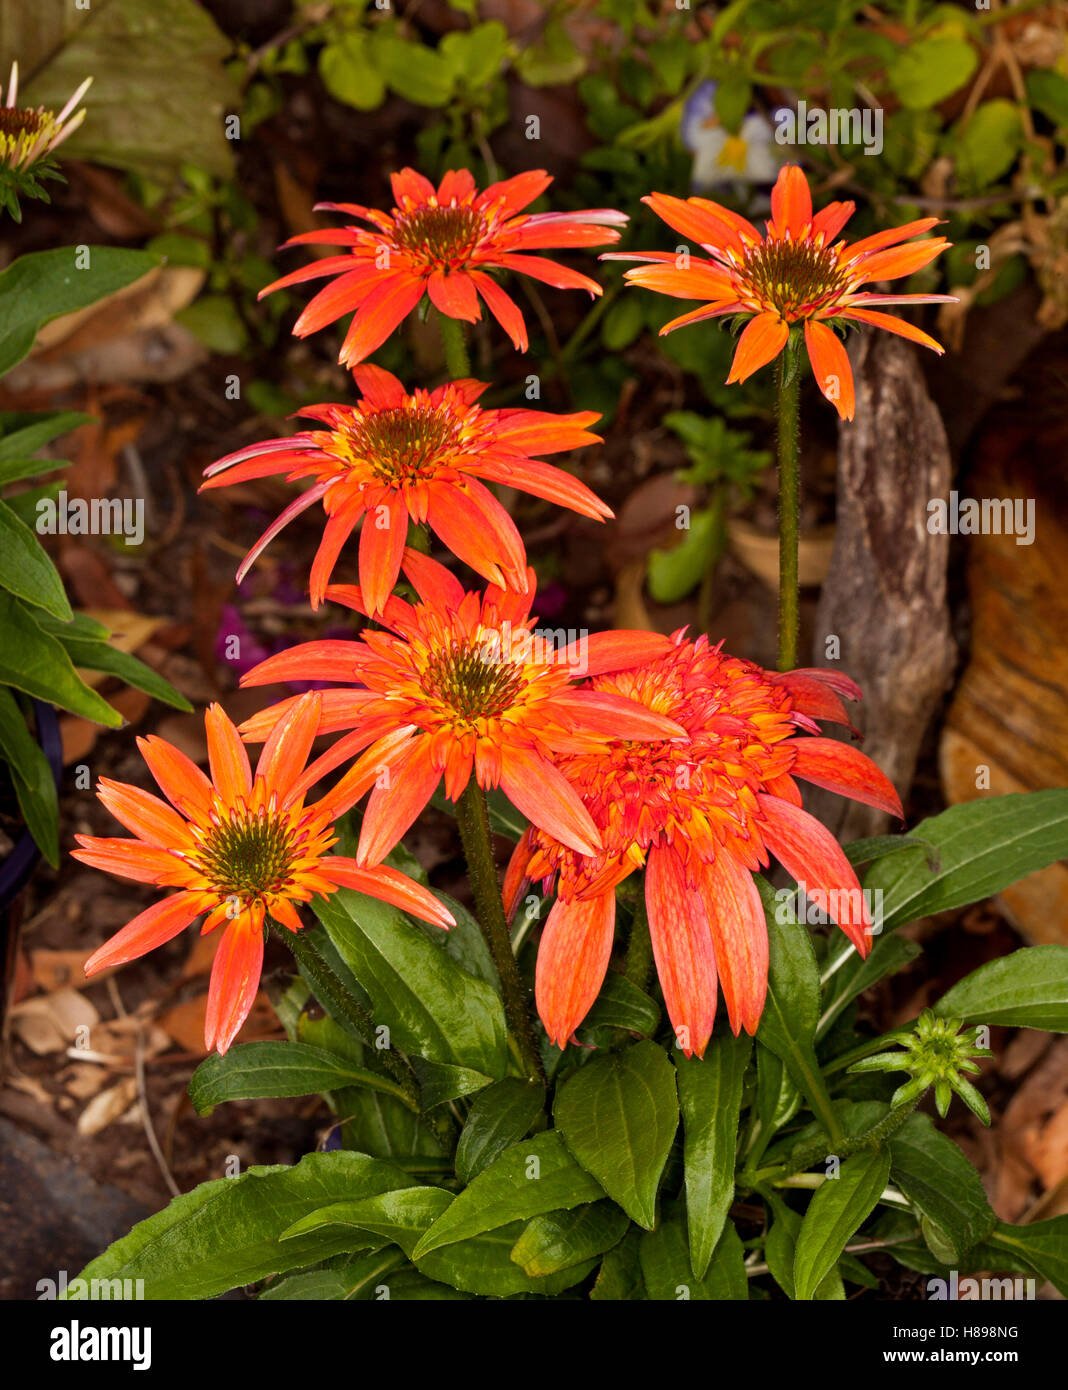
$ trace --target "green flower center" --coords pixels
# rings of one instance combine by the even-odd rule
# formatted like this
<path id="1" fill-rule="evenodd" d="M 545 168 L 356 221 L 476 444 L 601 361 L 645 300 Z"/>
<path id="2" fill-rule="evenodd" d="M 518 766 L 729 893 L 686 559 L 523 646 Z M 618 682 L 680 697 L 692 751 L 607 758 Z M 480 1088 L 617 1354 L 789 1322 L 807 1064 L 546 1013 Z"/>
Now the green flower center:
<path id="1" fill-rule="evenodd" d="M 290 827 L 262 810 L 258 812 L 234 813 L 231 819 L 213 828 L 206 838 L 200 852 L 200 867 L 215 889 L 222 894 L 252 900 L 281 889 L 285 884 L 296 856 Z"/>

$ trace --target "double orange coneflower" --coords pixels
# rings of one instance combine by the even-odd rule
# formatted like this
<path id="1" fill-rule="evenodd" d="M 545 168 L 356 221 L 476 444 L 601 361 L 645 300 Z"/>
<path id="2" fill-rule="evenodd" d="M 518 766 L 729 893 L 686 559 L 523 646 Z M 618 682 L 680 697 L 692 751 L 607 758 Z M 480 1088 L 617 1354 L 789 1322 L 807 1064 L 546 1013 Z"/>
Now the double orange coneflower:
<path id="1" fill-rule="evenodd" d="M 514 853 L 504 890 L 511 906 L 530 877 L 556 883 L 557 898 L 540 941 L 535 999 L 551 1041 L 565 1046 L 598 995 L 613 944 L 616 885 L 642 866 L 655 961 L 680 1047 L 700 1056 L 711 1032 L 719 980 L 732 1029 L 756 1030 L 767 984 L 767 934 L 752 873 L 773 855 L 810 891 L 846 903 L 830 913 L 864 955 L 871 923 L 847 859 L 829 833 L 801 808 L 798 777 L 900 815 L 897 793 L 872 762 L 850 747 L 820 737 L 816 718 L 848 723 L 841 697 L 860 696 L 848 678 L 825 671 L 766 672 L 700 640 L 612 630 L 555 646 L 534 625 L 535 580 L 514 522 L 486 484 L 509 484 L 600 521 L 613 514 L 581 481 L 538 458 L 598 442 L 588 428 L 598 416 L 480 407 L 484 384 L 465 377 L 412 393 L 381 367 L 354 365 L 359 403 L 313 406 L 299 413 L 321 426 L 231 453 L 206 470 L 206 489 L 278 474 L 310 484 L 247 553 L 238 580 L 287 521 L 321 500 L 327 523 L 309 574 L 312 603 L 336 602 L 378 623 L 353 641 L 310 641 L 260 663 L 243 682 L 328 681 L 338 687 L 283 700 L 235 728 L 217 705 L 206 714 L 210 778 L 170 744 L 147 738 L 139 746 L 167 801 L 105 779 L 98 794 L 135 840 L 79 838 L 80 860 L 175 892 L 137 917 L 87 961 L 89 973 L 127 961 L 170 939 L 205 912 L 204 932 L 225 925 L 211 980 L 204 1044 L 225 1053 L 248 1014 L 259 982 L 265 921 L 300 930 L 299 905 L 349 886 L 447 927 L 453 919 L 428 891 L 382 863 L 440 784 L 454 801 L 499 785 L 531 824 Z M 508 271 L 599 295 L 595 281 L 528 252 L 609 244 L 626 216 L 605 208 L 563 215 L 522 213 L 552 180 L 537 170 L 478 191 L 468 171 L 451 172 L 436 186 L 410 169 L 395 176 L 392 214 L 342 203 L 335 208 L 370 224 L 299 236 L 345 248 L 267 288 L 333 276 L 296 321 L 301 336 L 354 311 L 340 360 L 359 365 L 425 296 L 445 317 L 474 322 L 484 301 L 519 350 L 528 346 L 521 314 L 491 272 Z M 847 248 L 833 241 L 853 206 L 835 203 L 815 217 L 801 171 L 785 171 L 776 188 L 766 239 L 726 208 L 654 195 L 649 201 L 668 222 L 696 237 L 715 259 L 683 270 L 661 265 L 627 273 L 638 284 L 711 303 L 669 326 L 729 312 L 750 315 L 730 379 L 741 379 L 780 350 L 791 323 L 803 320 L 815 369 L 848 370 L 828 323 L 853 317 L 937 346 L 918 331 L 874 311 L 857 284 L 926 265 L 942 244 L 883 251 L 933 223 L 913 224 Z M 406 545 L 409 523 L 425 524 L 488 584 L 483 595 L 467 591 L 449 569 Z M 333 855 L 335 820 L 370 791 L 355 859 Z M 345 544 L 359 527 L 358 584 L 330 582 Z M 348 763 L 331 791 L 306 805 L 313 787 Z M 253 774 L 242 741 L 266 742 Z M 418 597 L 413 604 L 392 593 L 402 573 Z M 309 765 L 312 744 L 320 733 L 338 737 Z"/>

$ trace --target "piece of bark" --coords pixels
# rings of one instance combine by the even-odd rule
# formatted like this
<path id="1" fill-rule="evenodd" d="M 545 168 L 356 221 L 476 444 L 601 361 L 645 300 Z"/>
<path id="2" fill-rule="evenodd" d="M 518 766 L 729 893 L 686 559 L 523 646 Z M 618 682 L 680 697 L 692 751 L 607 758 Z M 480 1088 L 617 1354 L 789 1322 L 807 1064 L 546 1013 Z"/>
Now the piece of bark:
<path id="1" fill-rule="evenodd" d="M 904 800 L 910 787 L 922 739 L 948 685 L 956 662 L 946 593 L 949 537 L 928 533 L 928 501 L 948 496 L 951 474 L 949 447 L 941 418 L 928 394 L 915 349 L 889 334 L 863 334 L 852 356 L 856 383 L 856 419 L 841 426 L 835 549 L 818 608 L 813 665 L 839 668 L 859 682 L 865 698 L 857 721 L 865 733 L 864 749 L 892 780 Z M 883 813 L 819 790 L 809 800 L 810 809 L 844 841 L 886 831 L 890 819 Z M 828 661 L 828 638 L 839 638 L 839 662 Z"/>

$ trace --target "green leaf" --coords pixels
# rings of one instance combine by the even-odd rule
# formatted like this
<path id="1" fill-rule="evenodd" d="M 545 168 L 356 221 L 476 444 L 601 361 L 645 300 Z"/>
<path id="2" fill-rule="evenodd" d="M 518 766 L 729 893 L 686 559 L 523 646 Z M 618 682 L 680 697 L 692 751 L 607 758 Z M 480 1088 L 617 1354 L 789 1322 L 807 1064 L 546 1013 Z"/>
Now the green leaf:
<path id="1" fill-rule="evenodd" d="M 948 147 L 955 156 L 958 178 L 965 188 L 976 192 L 986 188 L 1007 173 L 1016 160 L 1024 144 L 1024 132 L 1020 114 L 1014 103 L 1006 99 L 997 99 L 982 103 L 963 126 L 955 129 Z"/>
<path id="2" fill-rule="evenodd" d="M 62 620 L 69 619 L 73 616 L 60 576 L 38 538 L 4 502 L 0 500 L 0 587 Z"/>
<path id="3" fill-rule="evenodd" d="M 950 989 L 932 1008 L 942 1018 L 961 1017 L 967 1025 L 982 1024 L 1032 1028 L 1059 1033 L 1068 1032 L 1068 947 L 1054 944 L 1023 948 L 981 966 Z"/>
<path id="4" fill-rule="evenodd" d="M 792 1081 L 818 1111 L 826 1111 L 830 1106 L 814 1050 L 814 1041 L 820 1007 L 819 974 L 813 946 L 807 929 L 781 911 L 773 890 L 761 876 L 756 877 L 765 908 L 769 943 L 769 971 L 766 1001 L 756 1040 L 781 1058 Z M 786 915 L 792 920 L 780 922 L 778 917 Z"/>
<path id="5" fill-rule="evenodd" d="M 391 1163 L 348 1151 L 309 1154 L 294 1166 L 253 1167 L 240 1176 L 210 1181 L 176 1198 L 160 1212 L 141 1222 L 83 1270 L 82 1279 L 144 1279 L 147 1300 L 177 1300 L 206 1298 L 345 1250 L 344 1233 L 335 1241 L 322 1234 L 281 1242 L 278 1236 L 302 1216 L 330 1203 L 410 1186 L 410 1177 Z"/>
<path id="6" fill-rule="evenodd" d="M 950 1246 L 951 1263 L 958 1266 L 965 1253 L 974 1245 L 986 1239 L 996 1223 L 979 1175 L 955 1143 L 937 1130 L 928 1115 L 911 1115 L 890 1140 L 891 1174 L 895 1184 L 925 1218 L 936 1226 Z"/>
<path id="7" fill-rule="evenodd" d="M 595 1057 L 570 1076 L 558 1090 L 554 1108 L 554 1121 L 570 1152 L 634 1221 L 649 1230 L 655 1222 L 657 1189 L 678 1125 L 679 1112 L 674 1069 L 662 1047 L 645 1040 L 612 1055 Z"/>
<path id="8" fill-rule="evenodd" d="M 7 687 L 0 685 L 0 754 L 7 763 L 21 811 L 27 827 L 41 852 L 55 868 L 59 863 L 58 828 L 58 800 L 55 782 L 47 757 L 31 734 L 15 698 Z"/>
<path id="9" fill-rule="evenodd" d="M 557 1273 L 605 1253 L 622 1239 L 630 1224 L 625 1214 L 613 1202 L 602 1200 L 568 1211 L 552 1212 L 533 1218 L 527 1225 L 512 1250 L 511 1258 L 529 1277 L 541 1277 Z"/>
<path id="10" fill-rule="evenodd" d="M 0 627 L 5 639 L 0 649 L 0 682 L 46 702 L 54 704 L 108 727 L 120 727 L 123 717 L 79 679 L 61 644 L 44 632 L 24 606 L 11 594 L 0 592 Z"/>
<path id="11" fill-rule="evenodd" d="M 42 619 L 39 626 L 59 641 L 76 667 L 105 673 L 123 680 L 126 684 L 184 712 L 192 712 L 193 706 L 171 684 L 138 658 L 96 637 L 86 637 L 66 623 Z"/>
<path id="12" fill-rule="evenodd" d="M 431 1062 L 422 1057 L 412 1057 L 412 1065 L 420 1085 L 421 1104 L 424 1110 L 470 1095 L 488 1086 L 493 1082 L 493 1078 L 469 1068 Z"/>
<path id="13" fill-rule="evenodd" d="M 843 846 L 843 850 L 851 865 L 855 868 L 871 863 L 897 852 L 924 847 L 930 851 L 934 848 L 927 842 L 912 835 L 886 835 L 862 839 Z"/>
<path id="14" fill-rule="evenodd" d="M 737 135 L 752 103 L 753 91 L 750 81 L 743 75 L 731 74 L 718 84 L 715 93 L 715 110 L 719 119 L 730 134 Z"/>
<path id="15" fill-rule="evenodd" d="M 516 1078 L 506 1078 L 478 1093 L 472 1104 L 458 1142 L 455 1158 L 456 1174 L 467 1185 L 507 1149 L 524 1139 L 544 1109 L 545 1093 L 541 1086 Z"/>
<path id="16" fill-rule="evenodd" d="M 446 104 L 453 92 L 454 75 L 449 63 L 441 54 L 419 43 L 406 41 L 391 34 L 377 33 L 373 35 L 372 56 L 375 67 L 394 92 L 417 105 L 425 107 L 440 107 Z"/>
<path id="17" fill-rule="evenodd" d="M 439 46 L 439 53 L 449 64 L 456 75 L 465 83 L 471 94 L 477 95 L 494 81 L 507 58 L 509 45 L 508 34 L 504 24 L 492 19 L 467 31 L 455 30 L 444 35 Z"/>
<path id="18" fill-rule="evenodd" d="M 398 910 L 368 896 L 344 888 L 326 900 L 316 898 L 311 904 L 342 959 L 371 999 L 376 1024 L 389 1026 L 392 1045 L 434 1061 L 466 1067 L 495 1078 L 502 1078 L 507 1064 L 507 1046 L 503 1008 L 495 990 L 457 965 L 441 946 L 436 945 Z"/>
<path id="19" fill-rule="evenodd" d="M 640 1259 L 648 1298 L 657 1301 L 743 1301 L 748 1299 L 748 1286 L 742 1244 L 732 1223 L 727 1222 L 713 1252 L 711 1262 L 705 1276 L 699 1279 L 691 1268 L 685 1223 L 678 1217 L 662 1222 L 656 1230 L 644 1233 L 641 1238 Z"/>
<path id="20" fill-rule="evenodd" d="M 318 61 L 319 74 L 328 92 L 337 100 L 358 110 L 369 111 L 381 105 L 386 93 L 385 81 L 374 64 L 367 33 L 357 30 L 342 34 L 320 50 Z"/>
<path id="21" fill-rule="evenodd" d="M 962 38 L 938 36 L 917 41 L 905 48 L 890 66 L 888 74 L 891 88 L 905 107 L 916 109 L 929 108 L 936 105 L 964 85 L 972 75 L 978 63 L 978 54 L 971 44 Z"/>
<path id="22" fill-rule="evenodd" d="M 774 1279 L 792 1301 L 796 1298 L 794 1279 L 794 1265 L 797 1239 L 803 1218 L 772 1192 L 769 1196 L 775 1214 L 775 1218 L 765 1240 L 764 1251 L 765 1260 Z M 845 1295 L 837 1265 L 827 1274 L 813 1296 L 814 1301 L 840 1301 Z M 851 1258 L 841 1256 L 840 1263 Z"/>
<path id="23" fill-rule="evenodd" d="M 714 1036 L 703 1060 L 675 1058 L 680 1105 L 683 1119 L 685 1191 L 691 1262 L 695 1276 L 703 1278 L 719 1238 L 734 1196 L 734 1178 L 743 1080 L 752 1049 L 752 1041 L 745 1033 L 736 1038 L 724 1034 Z"/>
<path id="24" fill-rule="evenodd" d="M 240 97 L 224 66 L 232 46 L 203 7 L 192 0 L 122 0 L 93 0 L 92 5 L 35 7 L 57 13 L 45 35 L 47 63 L 25 64 L 27 101 L 58 111 L 88 73 L 95 77 L 86 99 L 87 119 L 62 148 L 63 156 L 161 175 L 173 174 L 186 162 L 224 178 L 231 173 L 230 143 L 223 132 L 224 115 L 240 110 Z"/>
<path id="25" fill-rule="evenodd" d="M 377 1289 L 405 1264 L 403 1253 L 394 1246 L 329 1262 L 323 1266 L 273 1280 L 258 1296 L 260 1301 L 370 1301 Z"/>
<path id="26" fill-rule="evenodd" d="M 505 1298 L 518 1294 L 555 1295 L 582 1282 L 597 1264 L 595 1259 L 537 1279 L 529 1278 L 511 1258 L 511 1252 L 523 1232 L 522 1222 L 514 1222 L 490 1232 L 434 1250 L 419 1258 L 418 1267 L 423 1274 L 464 1291 L 485 1297 Z"/>
<path id="27" fill-rule="evenodd" d="M 998 1249 L 1007 1251 L 1025 1263 L 1041 1277 L 1051 1282 L 1062 1296 L 1068 1298 L 1068 1215 L 1062 1215 L 1051 1219 L 1022 1226 L 1016 1226 L 999 1222 L 988 1243 Z"/>
<path id="28" fill-rule="evenodd" d="M 548 1132 L 522 1142 L 505 1151 L 473 1179 L 418 1243 L 413 1255 L 416 1260 L 437 1249 L 551 1211 L 564 1210 L 600 1199 L 604 1195 L 599 1184 L 570 1156 L 558 1133 Z"/>
<path id="29" fill-rule="evenodd" d="M 1068 77 L 1057 71 L 1039 68 L 1028 72 L 1026 79 L 1026 87 L 1029 103 L 1049 119 L 1055 126 L 1068 127 Z"/>
<path id="30" fill-rule="evenodd" d="M 690 526 L 680 544 L 668 550 L 654 549 L 650 552 L 647 570 L 650 594 L 657 603 L 678 603 L 701 582 L 719 548 L 718 512 L 712 509 L 704 509 L 693 512 Z"/>
<path id="31" fill-rule="evenodd" d="M 620 352 L 631 345 L 642 331 L 644 324 L 644 314 L 639 296 L 625 293 L 611 306 L 605 316 L 602 326 L 602 341 L 607 351 L 615 353 Z"/>
<path id="32" fill-rule="evenodd" d="M 0 376 L 5 374 L 29 353 L 39 329 L 54 318 L 89 306 L 141 278 L 158 264 L 158 259 L 143 252 L 109 247 L 67 247 L 23 255 L 0 274 Z M 89 262 L 85 268 L 78 267 L 87 256 Z"/>
<path id="33" fill-rule="evenodd" d="M 864 879 L 865 891 L 882 892 L 884 932 L 918 918 L 972 903 L 990 896 L 1035 871 L 1068 856 L 1068 790 L 1056 789 L 985 798 L 957 805 L 917 825 L 913 833 L 933 845 L 941 863 L 933 872 L 922 855 L 896 855 L 875 864 Z"/>
<path id="34" fill-rule="evenodd" d="M 553 16 L 547 22 L 538 42 L 521 47 L 515 63 L 516 72 L 523 82 L 534 87 L 570 84 L 580 77 L 586 68 L 586 59 L 576 46 L 560 16 Z"/>
<path id="35" fill-rule="evenodd" d="M 604 1255 L 594 1286 L 589 1295 L 590 1301 L 635 1301 L 644 1300 L 646 1296 L 640 1261 L 640 1246 L 645 1234 L 632 1224 L 623 1239 Z"/>
<path id="36" fill-rule="evenodd" d="M 261 1042 L 235 1045 L 224 1055 L 213 1054 L 198 1066 L 190 1082 L 189 1095 L 197 1112 L 202 1115 L 224 1101 L 270 1097 L 303 1096 L 338 1090 L 347 1086 L 366 1086 L 404 1099 L 402 1089 L 387 1078 L 360 1067 L 334 1052 L 297 1042 Z"/>
<path id="37" fill-rule="evenodd" d="M 647 994 L 618 972 L 609 970 L 597 999 L 583 1022 L 583 1031 L 593 1028 L 610 1026 L 649 1036 L 655 1033 L 660 1021 L 660 1006 Z"/>
<path id="38" fill-rule="evenodd" d="M 35 414 L 12 412 L 0 413 L 0 484 L 9 480 L 2 466 L 11 462 L 22 463 L 42 447 L 64 434 L 94 421 L 94 416 L 72 411 L 60 411 Z M 38 465 L 38 471 L 63 466 L 62 461 L 46 459 L 33 461 Z"/>
<path id="39" fill-rule="evenodd" d="M 175 321 L 188 330 L 213 352 L 222 355 L 237 355 L 244 351 L 249 341 L 248 331 L 236 304 L 228 293 L 204 294 L 175 314 Z"/>
<path id="40" fill-rule="evenodd" d="M 842 1163 L 837 1178 L 826 1180 L 814 1194 L 803 1219 L 797 1240 L 794 1265 L 795 1297 L 800 1301 L 811 1300 L 822 1281 L 835 1266 L 848 1241 L 870 1214 L 887 1184 L 890 1168 L 890 1153 L 885 1149 L 876 1149 L 855 1155 Z"/>
<path id="41" fill-rule="evenodd" d="M 430 1186 L 410 1186 L 358 1199 L 337 1202 L 308 1213 L 282 1232 L 280 1240 L 289 1241 L 317 1232 L 338 1227 L 355 1228 L 400 1246 L 409 1259 L 420 1239 L 432 1224 L 442 1216 L 456 1198 L 442 1188 Z"/>

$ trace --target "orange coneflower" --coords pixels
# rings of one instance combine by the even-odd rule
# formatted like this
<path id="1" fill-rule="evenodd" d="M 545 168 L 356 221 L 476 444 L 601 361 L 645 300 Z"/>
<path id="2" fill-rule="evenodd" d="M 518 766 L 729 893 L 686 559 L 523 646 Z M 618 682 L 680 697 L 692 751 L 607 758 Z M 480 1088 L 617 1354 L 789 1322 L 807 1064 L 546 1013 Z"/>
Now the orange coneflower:
<path id="1" fill-rule="evenodd" d="M 706 319 L 736 315 L 748 320 L 739 340 L 727 383 L 742 381 L 775 358 L 786 345 L 792 324 L 803 323 L 807 350 L 819 388 L 844 419 L 854 418 L 853 374 L 844 347 L 831 326 L 853 321 L 875 325 L 942 353 L 941 344 L 919 329 L 872 306 L 953 302 L 947 295 L 887 295 L 859 292 L 860 285 L 911 275 L 932 261 L 951 244 L 941 237 L 915 242 L 909 240 L 939 224 L 937 218 L 925 218 L 878 233 L 851 245 L 835 239 L 855 210 L 854 202 L 832 202 L 814 215 L 808 182 L 798 165 L 783 167 L 772 192 L 772 214 L 764 236 L 736 212 L 701 197 L 683 199 L 656 193 L 643 199 L 668 225 L 702 245 L 712 259 L 688 258 L 682 264 L 678 253 L 608 253 L 601 258 L 661 262 L 626 271 L 626 280 L 677 298 L 708 300 L 706 305 L 665 323 L 660 334 Z"/>
<path id="2" fill-rule="evenodd" d="M 522 813 L 564 843 L 585 854 L 600 849 L 600 834 L 579 796 L 554 765 L 560 753 L 589 750 L 608 737 L 667 740 L 686 736 L 678 724 L 614 692 L 577 688 L 574 678 L 628 668 L 670 648 L 670 639 L 653 633 L 617 631 L 567 639 L 568 633 L 540 633 L 530 613 L 536 584 L 531 570 L 526 594 L 490 586 L 483 597 L 465 590 L 442 564 L 406 549 L 402 568 L 422 600 L 417 606 L 392 596 L 379 619 L 392 632 L 364 631 L 359 641 L 318 641 L 300 645 L 264 661 L 242 679 L 245 685 L 293 679 L 347 682 L 360 687 L 324 692 L 321 732 L 353 729 L 307 770 L 311 780 L 362 752 L 333 792 L 349 806 L 374 784 L 363 820 L 356 862 L 376 864 L 390 851 L 426 805 L 442 777 L 447 797 L 458 800 L 473 774 L 482 788 L 500 787 Z M 245 722 L 241 733 L 252 741 L 264 737 L 294 703 L 288 699 Z M 326 597 L 366 614 L 368 607 L 358 586 L 330 586 Z"/>
<path id="3" fill-rule="evenodd" d="M 769 964 L 765 914 L 751 871 L 765 867 L 773 854 L 842 928 L 862 956 L 869 950 L 871 920 L 852 867 L 832 835 L 801 807 L 797 777 L 900 816 L 900 801 L 892 785 L 871 760 L 851 746 L 820 737 L 796 737 L 799 730 L 819 732 L 814 717 L 848 723 L 840 696 L 860 697 L 854 683 L 837 674 L 814 670 L 775 675 L 709 645 L 706 637 L 686 642 L 678 632 L 672 650 L 643 667 L 593 679 L 595 691 L 631 699 L 681 724 L 691 742 L 634 744 L 620 738 L 560 761 L 559 768 L 578 791 L 604 842 L 599 854 L 584 857 L 533 826 L 517 845 L 505 883 L 506 906 L 511 914 L 528 879 L 558 880 L 557 895 L 539 946 L 535 989 L 539 1012 L 552 1041 L 563 1047 L 594 1003 L 605 975 L 613 942 L 616 885 L 644 864 L 646 902 L 653 952 L 670 1018 L 684 1052 L 703 1055 L 715 1018 L 718 975 L 733 1030 L 756 1032 L 764 1002 Z"/>
<path id="4" fill-rule="evenodd" d="M 519 351 L 527 351 L 528 341 L 522 312 L 486 270 L 511 270 L 559 288 L 581 288 L 595 296 L 603 293 L 596 281 L 551 261 L 522 253 L 539 250 L 600 246 L 615 242 L 620 234 L 611 228 L 627 222 L 626 214 L 606 208 L 564 213 L 524 214 L 520 211 L 547 189 L 553 178 L 542 170 L 529 171 L 479 191 L 469 170 L 448 171 L 437 189 L 422 175 L 408 167 L 391 178 L 396 205 L 391 215 L 355 204 L 320 204 L 320 208 L 353 216 L 371 224 L 374 230 L 351 227 L 301 233 L 285 244 L 330 244 L 347 248 L 345 253 L 315 262 L 268 285 L 260 294 L 325 276 L 337 277 L 313 298 L 298 319 L 293 332 L 304 337 L 356 309 L 339 357 L 341 362 L 354 365 L 374 351 L 427 293 L 434 306 L 445 316 L 473 323 L 481 317 L 480 296 Z"/>
<path id="5" fill-rule="evenodd" d="M 407 394 L 397 378 L 377 366 L 364 365 L 353 372 L 364 399 L 357 406 L 319 405 L 298 412 L 328 427 L 257 444 L 225 457 L 206 470 L 208 489 L 287 471 L 289 480 L 310 479 L 314 483 L 268 529 L 245 558 L 237 574 L 238 583 L 271 539 L 299 512 L 321 499 L 329 519 L 311 571 L 311 603 L 319 607 L 343 544 L 362 520 L 358 576 L 368 611 L 376 616 L 383 608 L 399 576 L 409 519 L 428 524 L 457 556 L 485 578 L 503 587 L 522 588 L 526 585 L 526 554 L 515 524 L 481 479 L 508 484 L 602 521 L 613 514 L 581 481 L 533 457 L 602 442 L 586 428 L 600 417 L 591 411 L 564 416 L 524 409 L 484 409 L 475 403 L 487 386 L 470 378 Z"/>
<path id="6" fill-rule="evenodd" d="M 296 905 L 344 886 L 357 889 L 444 927 L 455 921 L 429 891 L 387 866 L 368 868 L 327 852 L 334 843 L 333 820 L 340 810 L 331 794 L 306 807 L 301 775 L 319 724 L 322 696 L 315 691 L 296 700 L 269 737 L 253 775 L 244 745 L 222 707 L 213 704 L 205 714 L 211 780 L 182 752 L 158 736 L 138 740 L 140 750 L 167 802 L 134 786 L 101 778 L 98 795 L 114 816 L 138 837 L 134 839 L 79 836 L 74 857 L 106 872 L 179 890 L 138 915 L 87 960 L 86 975 L 127 962 L 174 938 L 200 914 L 209 911 L 202 933 L 227 923 L 213 963 L 205 1023 L 205 1047 L 225 1054 L 246 1019 L 259 986 L 267 916 L 294 932 L 303 926 Z"/>

